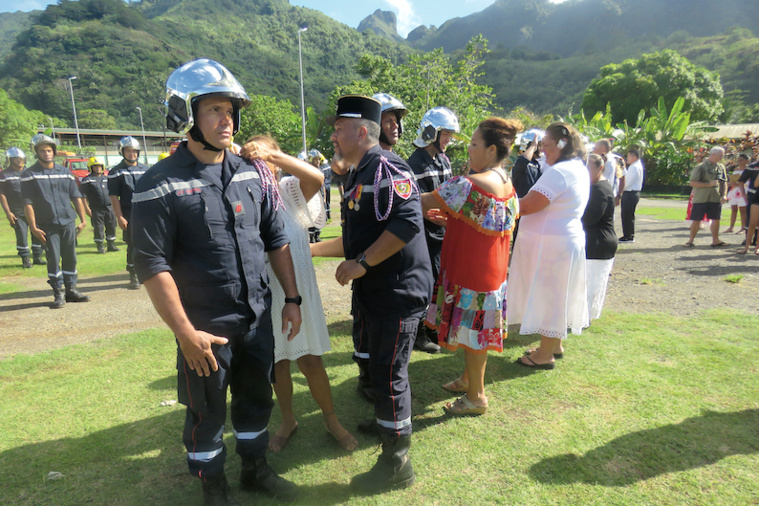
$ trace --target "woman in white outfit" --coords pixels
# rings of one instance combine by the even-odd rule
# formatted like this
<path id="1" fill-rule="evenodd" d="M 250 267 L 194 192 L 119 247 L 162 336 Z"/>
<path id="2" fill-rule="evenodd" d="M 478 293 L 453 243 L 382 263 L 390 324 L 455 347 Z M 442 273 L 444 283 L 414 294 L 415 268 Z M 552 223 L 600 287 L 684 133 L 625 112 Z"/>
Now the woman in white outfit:
<path id="1" fill-rule="evenodd" d="M 556 358 L 562 358 L 564 351 L 562 342 L 567 336 L 567 329 L 578 335 L 588 324 L 588 313 L 586 293 L 586 271 L 585 236 L 581 219 L 589 197 L 590 184 L 589 173 L 583 161 L 585 154 L 584 144 L 575 128 L 563 123 L 555 123 L 547 128 L 542 144 L 548 166 L 526 196 L 520 199 L 520 221 L 519 234 L 514 247 L 509 279 L 507 314 L 509 324 L 521 324 L 520 334 L 541 334 L 540 347 L 528 352 L 516 362 L 521 365 L 538 369 L 554 369 Z"/>
<path id="2" fill-rule="evenodd" d="M 323 354 L 331 349 L 327 326 L 313 266 L 309 243 L 308 228 L 323 226 L 326 222 L 326 215 L 319 193 L 324 177 L 321 171 L 310 164 L 282 152 L 274 139 L 267 136 L 255 136 L 244 145 L 242 155 L 247 158 L 263 160 L 274 175 L 266 174 L 266 169 L 260 168 L 268 197 L 278 201 L 274 204 L 282 213 L 293 259 L 298 290 L 302 297 L 301 313 L 303 322 L 299 333 L 291 340 L 275 330 L 281 328 L 281 312 L 285 297 L 284 291 L 267 264 L 272 294 L 272 324 L 275 331 L 275 382 L 273 386 L 282 415 L 281 425 L 270 440 L 269 451 L 277 452 L 284 448 L 298 426 L 292 406 L 293 388 L 290 367 L 291 361 L 295 361 L 307 380 L 311 393 L 325 417 L 325 428 L 344 450 L 353 451 L 358 447 L 358 442 L 340 423 L 335 413 L 328 377 L 321 358 Z"/>

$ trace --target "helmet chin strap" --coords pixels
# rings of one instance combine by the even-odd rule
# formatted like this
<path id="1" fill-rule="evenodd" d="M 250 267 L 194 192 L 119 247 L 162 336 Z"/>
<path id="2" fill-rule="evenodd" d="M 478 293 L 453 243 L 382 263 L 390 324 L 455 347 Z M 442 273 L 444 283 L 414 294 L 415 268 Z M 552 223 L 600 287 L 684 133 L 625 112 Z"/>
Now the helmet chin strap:
<path id="1" fill-rule="evenodd" d="M 205 147 L 202 149 L 214 152 L 220 152 L 224 150 L 216 147 L 207 142 L 202 132 L 195 124 L 193 126 L 188 133 L 196 142 L 200 142 Z"/>
<path id="2" fill-rule="evenodd" d="M 381 130 L 380 133 L 379 139 L 380 143 L 390 146 L 392 146 L 392 145 L 385 134 L 384 130 Z"/>

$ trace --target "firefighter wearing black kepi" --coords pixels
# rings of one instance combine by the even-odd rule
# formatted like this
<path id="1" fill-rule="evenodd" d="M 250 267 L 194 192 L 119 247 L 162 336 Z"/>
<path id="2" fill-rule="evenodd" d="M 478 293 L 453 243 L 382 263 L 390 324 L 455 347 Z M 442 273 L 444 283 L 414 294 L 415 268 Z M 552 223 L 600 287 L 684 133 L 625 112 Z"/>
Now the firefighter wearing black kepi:
<path id="1" fill-rule="evenodd" d="M 86 227 L 84 205 L 74 177 L 68 170 L 53 161 L 58 147 L 53 139 L 43 134 L 37 134 L 32 138 L 31 145 L 39 160 L 21 174 L 21 185 L 25 214 L 31 231 L 44 244 L 47 257 L 48 282 L 53 289 L 54 297 L 52 308 L 61 308 L 68 302 L 88 302 L 91 298 L 79 292 L 76 287 L 78 279 L 76 249 L 76 236 Z M 77 214 L 81 222 L 76 226 Z"/>
<path id="2" fill-rule="evenodd" d="M 202 480 L 205 504 L 239 504 L 231 497 L 224 469 L 226 450 L 223 440 L 226 411 L 227 386 L 231 391 L 231 420 L 237 442 L 236 451 L 242 458 L 241 487 L 246 490 L 257 490 L 282 500 L 295 500 L 298 487 L 271 471 L 265 456 L 269 438 L 267 427 L 272 408 L 273 334 L 270 309 L 271 298 L 265 266 L 266 253 L 286 295 L 282 316 L 283 326 L 290 328 L 290 340 L 297 334 L 301 324 L 300 303 L 287 237 L 279 208 L 280 202 L 272 180 L 260 176 L 258 162 L 245 161 L 228 150 L 240 124 L 240 109 L 250 103 L 248 95 L 229 70 L 214 60 L 200 59 L 185 64 L 171 74 L 166 85 L 167 129 L 187 135 L 187 139 L 171 156 L 157 163 L 140 180 L 133 198 L 132 221 L 136 270 L 157 310 L 174 334 L 177 341 L 178 399 L 187 406 L 183 438 L 190 472 Z"/>
<path id="3" fill-rule="evenodd" d="M 119 227 L 123 232 L 123 239 L 127 245 L 127 258 L 126 269 L 130 276 L 129 289 L 139 289 L 140 284 L 134 269 L 134 253 L 129 226 L 131 215 L 132 196 L 137 182 L 147 170 L 146 166 L 138 161 L 140 150 L 140 144 L 136 139 L 130 136 L 125 136 L 119 142 L 119 152 L 123 158 L 121 162 L 111 169 L 108 178 L 108 187 L 113 210 Z"/>
<path id="4" fill-rule="evenodd" d="M 21 192 L 21 175 L 26 163 L 26 155 L 22 150 L 16 147 L 12 147 L 6 151 L 6 158 L 10 165 L 0 173 L 0 203 L 12 228 L 15 230 L 17 254 L 22 258 L 22 268 L 32 268 L 32 254 L 34 265 L 46 265 L 43 256 L 43 245 L 35 235 L 31 233 L 31 251 L 28 243 L 29 229 L 24 210 L 23 198 Z"/>
<path id="5" fill-rule="evenodd" d="M 91 223 L 94 230 L 94 240 L 98 253 L 103 254 L 106 250 L 104 238 L 107 243 L 107 251 L 112 252 L 120 250 L 115 244 L 116 237 L 115 233 L 116 221 L 109 195 L 108 184 L 108 179 L 104 172 L 104 163 L 100 158 L 93 156 L 88 161 L 89 174 L 81 180 L 80 189 L 85 198 L 85 209 L 87 214 L 91 219 Z"/>
<path id="6" fill-rule="evenodd" d="M 353 358 L 359 368 L 358 384 L 356 388 L 357 392 L 370 402 L 374 403 L 374 397 L 372 392 L 369 368 L 369 361 L 368 338 L 366 334 L 366 324 L 356 301 L 354 292 L 351 307 L 351 313 L 353 317 L 352 335 L 354 346 Z M 398 141 L 403 132 L 403 118 L 408 112 L 404 105 L 396 98 L 386 93 L 377 93 L 371 97 L 380 102 L 381 106 L 379 145 L 384 150 L 391 151 Z M 361 423 L 358 429 L 363 432 L 374 432 L 374 424 L 368 425 Z"/>
<path id="7" fill-rule="evenodd" d="M 417 148 L 407 161 L 414 173 L 421 192 L 424 193 L 431 192 L 452 177 L 451 163 L 445 153 L 446 148 L 453 136 L 460 131 L 458 117 L 451 111 L 444 107 L 435 107 L 424 114 L 417 132 L 417 138 L 412 142 Z M 424 229 L 427 246 L 432 267 L 433 278 L 436 282 L 439 273 L 442 244 L 445 233 L 445 227 L 424 219 Z M 437 333 L 421 323 L 415 343 L 415 349 L 429 353 L 440 353 L 440 347 L 437 343 Z"/>
<path id="8" fill-rule="evenodd" d="M 420 194 L 408 165 L 394 153 L 382 150 L 378 144 L 380 125 L 380 103 L 371 97 L 349 95 L 338 99 L 336 116 L 329 119 L 335 130 L 331 137 L 336 153 L 352 166 L 342 204 L 343 236 L 311 246 L 314 256 L 343 256 L 347 258 L 336 269 L 336 279 L 341 285 L 353 281 L 355 300 L 365 321 L 368 340 L 370 377 L 374 400 L 374 412 L 383 450 L 375 466 L 368 472 L 354 476 L 350 487 L 360 493 L 370 494 L 412 485 L 415 477 L 408 453 L 411 441 L 411 392 L 408 379 L 408 364 L 419 320 L 427 305 L 432 287 L 431 270 L 422 228 L 423 224 Z"/>

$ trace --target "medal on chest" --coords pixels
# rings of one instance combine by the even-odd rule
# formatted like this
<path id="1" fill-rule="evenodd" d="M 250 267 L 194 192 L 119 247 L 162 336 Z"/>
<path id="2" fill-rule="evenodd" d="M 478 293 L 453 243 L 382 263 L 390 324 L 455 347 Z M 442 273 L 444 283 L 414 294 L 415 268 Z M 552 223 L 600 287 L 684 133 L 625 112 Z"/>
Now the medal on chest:
<path id="1" fill-rule="evenodd" d="M 348 208 L 357 212 L 360 210 L 360 206 L 359 201 L 361 197 L 362 193 L 363 185 L 359 184 L 352 190 L 348 197 L 349 201 L 348 202 Z"/>

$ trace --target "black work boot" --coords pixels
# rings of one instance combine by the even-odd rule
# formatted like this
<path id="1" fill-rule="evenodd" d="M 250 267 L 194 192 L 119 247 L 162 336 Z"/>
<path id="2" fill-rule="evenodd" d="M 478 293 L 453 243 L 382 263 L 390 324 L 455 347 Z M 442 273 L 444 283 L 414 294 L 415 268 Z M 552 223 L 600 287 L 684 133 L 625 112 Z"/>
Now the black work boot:
<path id="1" fill-rule="evenodd" d="M 46 265 L 46 261 L 41 254 L 38 255 L 34 255 L 33 260 L 33 264 L 36 265 Z"/>
<path id="2" fill-rule="evenodd" d="M 96 243 L 97 245 L 97 253 L 100 254 L 104 254 L 105 252 L 105 248 L 102 242 Z"/>
<path id="3" fill-rule="evenodd" d="M 65 293 L 65 302 L 86 302 L 90 301 L 90 296 L 84 294 L 77 290 L 76 287 L 69 287 L 71 288 L 66 288 Z"/>
<path id="4" fill-rule="evenodd" d="M 411 436 L 409 435 L 399 437 L 382 433 L 381 435 L 383 452 L 379 457 L 376 464 L 367 472 L 354 476 L 350 484 L 351 489 L 357 493 L 368 495 L 411 486 L 415 480 L 415 476 L 408 452 L 410 446 Z"/>
<path id="5" fill-rule="evenodd" d="M 127 288 L 131 290 L 136 290 L 140 288 L 140 283 L 136 273 L 132 272 L 130 272 L 130 281 Z"/>
<path id="6" fill-rule="evenodd" d="M 64 290 L 61 288 L 57 288 L 53 287 L 54 296 L 54 300 L 50 307 L 53 309 L 58 309 L 64 307 L 66 300 L 64 294 Z"/>
<path id="7" fill-rule="evenodd" d="M 120 251 L 120 249 L 115 245 L 115 241 L 107 241 L 107 251 L 109 252 L 113 252 Z"/>
<path id="8" fill-rule="evenodd" d="M 298 489 L 295 484 L 277 475 L 269 466 L 264 456 L 254 460 L 243 459 L 242 469 L 240 479 L 240 485 L 243 490 L 261 492 L 271 497 L 284 502 L 291 502 L 296 500 L 298 496 Z"/>
<path id="9" fill-rule="evenodd" d="M 414 349 L 432 354 L 436 354 L 441 352 L 441 348 L 437 343 L 437 332 L 429 328 L 421 322 L 418 329 L 414 345 Z M 434 337 L 435 341 L 432 340 Z"/>
<path id="10" fill-rule="evenodd" d="M 228 483 L 224 473 L 219 476 L 210 478 L 203 479 L 203 488 L 204 504 L 207 506 L 231 506 L 239 506 L 239 503 L 232 497 Z"/>
<path id="11" fill-rule="evenodd" d="M 30 258 L 29 256 L 25 256 L 23 257 L 22 258 L 22 268 L 27 269 L 31 268 L 32 267 L 32 263 Z"/>
<path id="12" fill-rule="evenodd" d="M 373 404 L 374 403 L 375 395 L 371 385 L 368 360 L 363 359 L 359 359 L 357 363 L 359 370 L 358 383 L 356 389 L 357 391 L 364 399 Z"/>
<path id="13" fill-rule="evenodd" d="M 358 422 L 357 427 L 358 431 L 362 433 L 370 435 L 379 436 L 380 434 L 380 427 L 376 422 L 375 418 L 363 420 Z"/>

